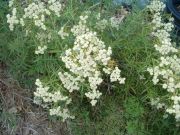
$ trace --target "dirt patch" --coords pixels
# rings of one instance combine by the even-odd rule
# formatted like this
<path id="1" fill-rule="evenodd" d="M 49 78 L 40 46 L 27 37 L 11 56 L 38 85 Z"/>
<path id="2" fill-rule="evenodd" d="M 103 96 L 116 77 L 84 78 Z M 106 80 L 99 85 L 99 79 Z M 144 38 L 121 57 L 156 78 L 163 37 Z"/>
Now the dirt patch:
<path id="1" fill-rule="evenodd" d="M 67 125 L 66 123 L 62 123 L 59 121 L 54 122 L 49 120 L 47 112 L 46 112 L 40 107 L 34 104 L 33 103 L 32 97 L 33 97 L 32 93 L 33 93 L 31 90 L 23 89 L 19 86 L 18 82 L 14 80 L 7 74 L 5 65 L 1 63 L 0 64 L 0 135 L 68 135 L 68 130 Z"/>

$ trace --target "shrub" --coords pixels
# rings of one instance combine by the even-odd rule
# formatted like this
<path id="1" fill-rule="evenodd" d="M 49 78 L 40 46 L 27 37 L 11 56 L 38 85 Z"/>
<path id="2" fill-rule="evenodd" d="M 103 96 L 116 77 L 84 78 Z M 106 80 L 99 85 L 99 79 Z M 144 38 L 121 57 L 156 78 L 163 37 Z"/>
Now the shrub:
<path id="1" fill-rule="evenodd" d="M 179 103 L 178 99 L 179 89 L 179 50 L 172 44 L 171 37 L 173 28 L 172 21 L 164 12 L 164 4 L 156 0 L 154 0 L 148 8 L 140 10 L 135 6 L 129 11 L 108 1 L 103 1 L 95 3 L 94 1 L 79 2 L 79 0 L 69 1 L 64 0 L 36 1 L 30 1 L 22 3 L 15 0 L 10 1 L 10 14 L 6 16 L 11 33 L 7 29 L 7 24 L 3 26 L 1 31 L 6 33 L 6 36 L 11 37 L 11 41 L 0 39 L 7 46 L 2 46 L 3 51 L 1 59 L 7 63 L 11 72 L 23 85 L 37 90 L 34 93 L 34 102 L 49 110 L 50 115 L 60 116 L 61 120 L 66 121 L 72 129 L 74 134 L 150 134 L 168 134 L 178 134 L 178 129 L 177 124 L 171 115 L 165 119 L 162 114 L 164 109 L 168 112 L 174 114 L 178 121 L 179 113 L 178 109 Z M 159 108 L 159 112 L 150 105 L 152 104 Z M 153 75 L 153 83 L 149 74 L 147 70 Z M 76 119 L 70 121 L 66 118 L 74 118 L 74 115 Z M 60 117 L 50 117 L 58 119 Z"/>

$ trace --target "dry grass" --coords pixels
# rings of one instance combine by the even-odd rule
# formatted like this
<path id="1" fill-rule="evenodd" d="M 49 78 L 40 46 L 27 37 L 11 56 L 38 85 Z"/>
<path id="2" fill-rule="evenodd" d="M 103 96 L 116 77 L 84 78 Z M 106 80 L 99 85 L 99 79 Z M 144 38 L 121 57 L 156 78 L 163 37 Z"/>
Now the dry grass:
<path id="1" fill-rule="evenodd" d="M 64 124 L 60 122 L 55 122 L 48 120 L 48 116 L 46 112 L 44 112 L 42 108 L 33 104 L 32 101 L 32 91 L 26 89 L 22 89 L 16 81 L 14 80 L 7 74 L 5 64 L 4 66 L 1 62 L 0 69 L 0 104 L 1 108 L 0 117 L 0 135 L 67 135 L 68 133 L 67 127 L 65 123 Z"/>

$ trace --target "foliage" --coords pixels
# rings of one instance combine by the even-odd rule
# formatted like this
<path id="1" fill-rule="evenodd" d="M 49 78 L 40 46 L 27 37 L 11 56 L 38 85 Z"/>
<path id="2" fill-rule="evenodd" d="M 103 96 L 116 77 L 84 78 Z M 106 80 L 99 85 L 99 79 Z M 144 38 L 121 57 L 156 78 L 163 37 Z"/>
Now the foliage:
<path id="1" fill-rule="evenodd" d="M 146 72 L 147 68 L 154 64 L 154 59 L 158 58 L 159 54 L 155 51 L 153 46 L 154 40 L 151 35 L 152 29 L 152 25 L 150 24 L 151 18 L 146 9 L 142 10 L 135 7 L 131 11 L 120 24 L 118 28 L 111 26 L 110 18 L 116 14 L 121 13 L 121 7 L 114 5 L 108 0 L 103 3 L 95 3 L 92 1 L 81 3 L 77 0 L 73 1 L 68 1 L 64 10 L 60 18 L 56 17 L 51 18 L 46 22 L 48 26 L 52 25 L 44 35 L 47 35 L 50 30 L 52 39 L 50 42 L 45 41 L 47 48 L 45 50 L 43 55 L 36 55 L 35 51 L 41 43 L 36 37 L 38 29 L 33 23 L 34 22 L 27 21 L 28 25 L 25 29 L 19 26 L 15 27 L 13 32 L 10 32 L 7 25 L 5 17 L 7 13 L 7 4 L 5 1 L 0 13 L 0 17 L 2 21 L 0 25 L 0 47 L 2 50 L 0 54 L 0 60 L 5 62 L 8 66 L 11 73 L 24 87 L 35 88 L 34 82 L 36 78 L 40 78 L 45 86 L 49 86 L 51 89 L 51 93 L 58 89 L 64 89 L 58 77 L 58 71 L 68 71 L 64 68 L 64 64 L 59 58 L 64 54 L 67 49 L 72 47 L 74 39 L 72 35 L 62 40 L 58 33 L 65 23 L 64 32 L 70 33 L 70 28 L 79 23 L 79 16 L 87 14 L 87 11 L 91 11 L 87 24 L 93 31 L 97 31 L 98 36 L 106 45 L 111 47 L 113 52 L 112 56 L 115 62 L 122 71 L 121 73 L 123 77 L 126 77 L 126 81 L 125 85 L 109 84 L 109 77 L 104 84 L 99 87 L 104 96 L 102 96 L 96 107 L 92 107 L 88 104 L 88 100 L 80 94 L 74 93 L 73 95 L 74 103 L 70 105 L 71 111 L 75 115 L 76 119 L 67 122 L 71 128 L 72 134 L 79 135 L 89 134 L 104 135 L 152 135 L 178 135 L 179 130 L 176 124 L 175 119 L 171 116 L 166 119 L 163 118 L 162 110 L 158 111 L 150 105 L 150 99 L 153 97 L 164 94 L 161 87 L 154 86 L 148 73 Z M 104 19 L 108 22 L 103 30 L 96 27 L 98 20 L 96 15 L 101 14 L 100 21 Z M 28 30 L 32 28 L 32 32 L 26 37 L 26 30 Z M 50 117 L 57 120 L 59 118 Z"/>

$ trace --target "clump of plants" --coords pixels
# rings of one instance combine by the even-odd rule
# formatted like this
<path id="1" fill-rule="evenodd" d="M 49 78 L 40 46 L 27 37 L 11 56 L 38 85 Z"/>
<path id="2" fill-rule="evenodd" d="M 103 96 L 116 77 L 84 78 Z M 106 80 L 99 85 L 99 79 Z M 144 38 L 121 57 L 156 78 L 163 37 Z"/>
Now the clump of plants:
<path id="1" fill-rule="evenodd" d="M 66 5 L 65 1 L 59 0 L 26 2 L 22 5 L 17 1 L 12 0 L 8 3 L 13 13 L 7 15 L 7 22 L 11 31 L 13 31 L 16 25 L 21 25 L 29 38 L 35 38 L 36 46 L 35 53 L 38 57 L 42 57 L 39 55 L 50 55 L 47 53 L 50 53 L 49 49 L 50 43 L 56 52 L 52 52 L 55 56 L 57 51 L 62 52 L 58 60 L 64 62 L 64 64 L 59 64 L 59 69 L 52 72 L 57 72 L 57 76 L 59 76 L 60 81 L 56 82 L 59 86 L 54 87 L 50 87 L 44 82 L 40 80 L 42 79 L 37 79 L 35 83 L 37 87 L 36 91 L 34 92 L 35 98 L 34 102 L 44 107 L 49 109 L 50 115 L 54 115 L 62 117 L 63 121 L 69 118 L 74 118 L 70 113 L 68 109 L 69 104 L 73 103 L 73 96 L 79 93 L 81 98 L 85 95 L 88 99 L 92 106 L 95 106 L 102 93 L 98 88 L 105 82 L 104 78 L 109 77 L 110 82 L 119 82 L 119 84 L 125 84 L 125 78 L 121 77 L 121 71 L 116 63 L 111 56 L 112 54 L 112 50 L 110 46 L 106 46 L 104 42 L 100 39 L 95 31 L 97 29 L 102 32 L 106 27 L 118 28 L 118 18 L 113 17 L 113 25 L 110 17 L 110 20 L 103 19 L 103 22 L 100 18 L 101 14 L 96 14 L 95 19 L 103 23 L 96 24 L 99 26 L 97 27 L 88 27 L 87 21 L 91 22 L 91 20 L 88 20 L 88 16 L 92 14 L 91 11 L 85 12 L 80 15 L 80 21 L 76 24 L 70 24 L 69 20 L 63 21 L 61 25 L 57 25 L 61 19 L 64 19 L 63 14 L 63 10 L 66 11 Z M 55 41 L 59 41 L 59 46 L 69 47 L 60 43 L 64 42 L 73 48 L 69 49 L 58 49 L 53 46 L 53 42 L 57 42 Z M 42 75 L 41 78 L 47 75 Z M 54 39 L 54 35 L 56 38 Z M 78 98 L 77 96 L 74 98 Z"/>
<path id="2" fill-rule="evenodd" d="M 165 5 L 164 3 L 157 0 L 154 0 L 148 7 L 152 15 L 152 22 L 153 28 L 152 37 L 153 35 L 155 42 L 155 46 L 154 44 L 155 49 L 159 54 L 157 60 L 153 63 L 153 67 L 147 69 L 149 72 L 153 77 L 152 81 L 154 85 L 158 85 L 158 83 L 160 84 L 165 91 L 163 91 L 163 95 L 158 96 L 153 99 L 152 100 L 152 105 L 154 105 L 159 109 L 164 108 L 168 114 L 174 114 L 177 121 L 179 121 L 180 119 L 180 89 L 180 65 L 179 50 L 172 42 L 171 37 L 171 33 L 174 27 L 172 22 L 174 18 L 162 18 L 164 7 L 165 9 Z"/>
<path id="3" fill-rule="evenodd" d="M 21 2 L 17 0 L 9 0 L 9 7 L 10 11 L 7 15 L 7 24 L 11 32 L 6 33 L 12 36 L 12 41 L 8 41 L 8 46 L 1 47 L 6 51 L 10 51 L 10 54 L 3 53 L 3 60 L 7 63 L 14 74 L 20 78 L 24 85 L 35 89 L 34 93 L 34 103 L 40 105 L 48 111 L 52 118 L 60 119 L 65 122 L 71 121 L 70 126 L 75 134 L 95 134 L 99 135 L 120 134 L 124 135 L 137 134 L 178 134 L 178 124 L 180 116 L 180 100 L 179 96 L 180 84 L 180 66 L 179 51 L 172 38 L 174 27 L 172 17 L 164 12 L 165 4 L 159 0 L 153 0 L 145 9 L 141 10 L 132 4 L 132 9 L 125 6 L 114 5 L 113 2 L 104 0 L 96 2 L 95 1 L 63 0 L 34 0 Z M 159 110 L 153 109 L 154 106 Z M 114 126 L 111 129 L 110 125 Z M 166 127 L 173 127 L 168 129 Z"/>

